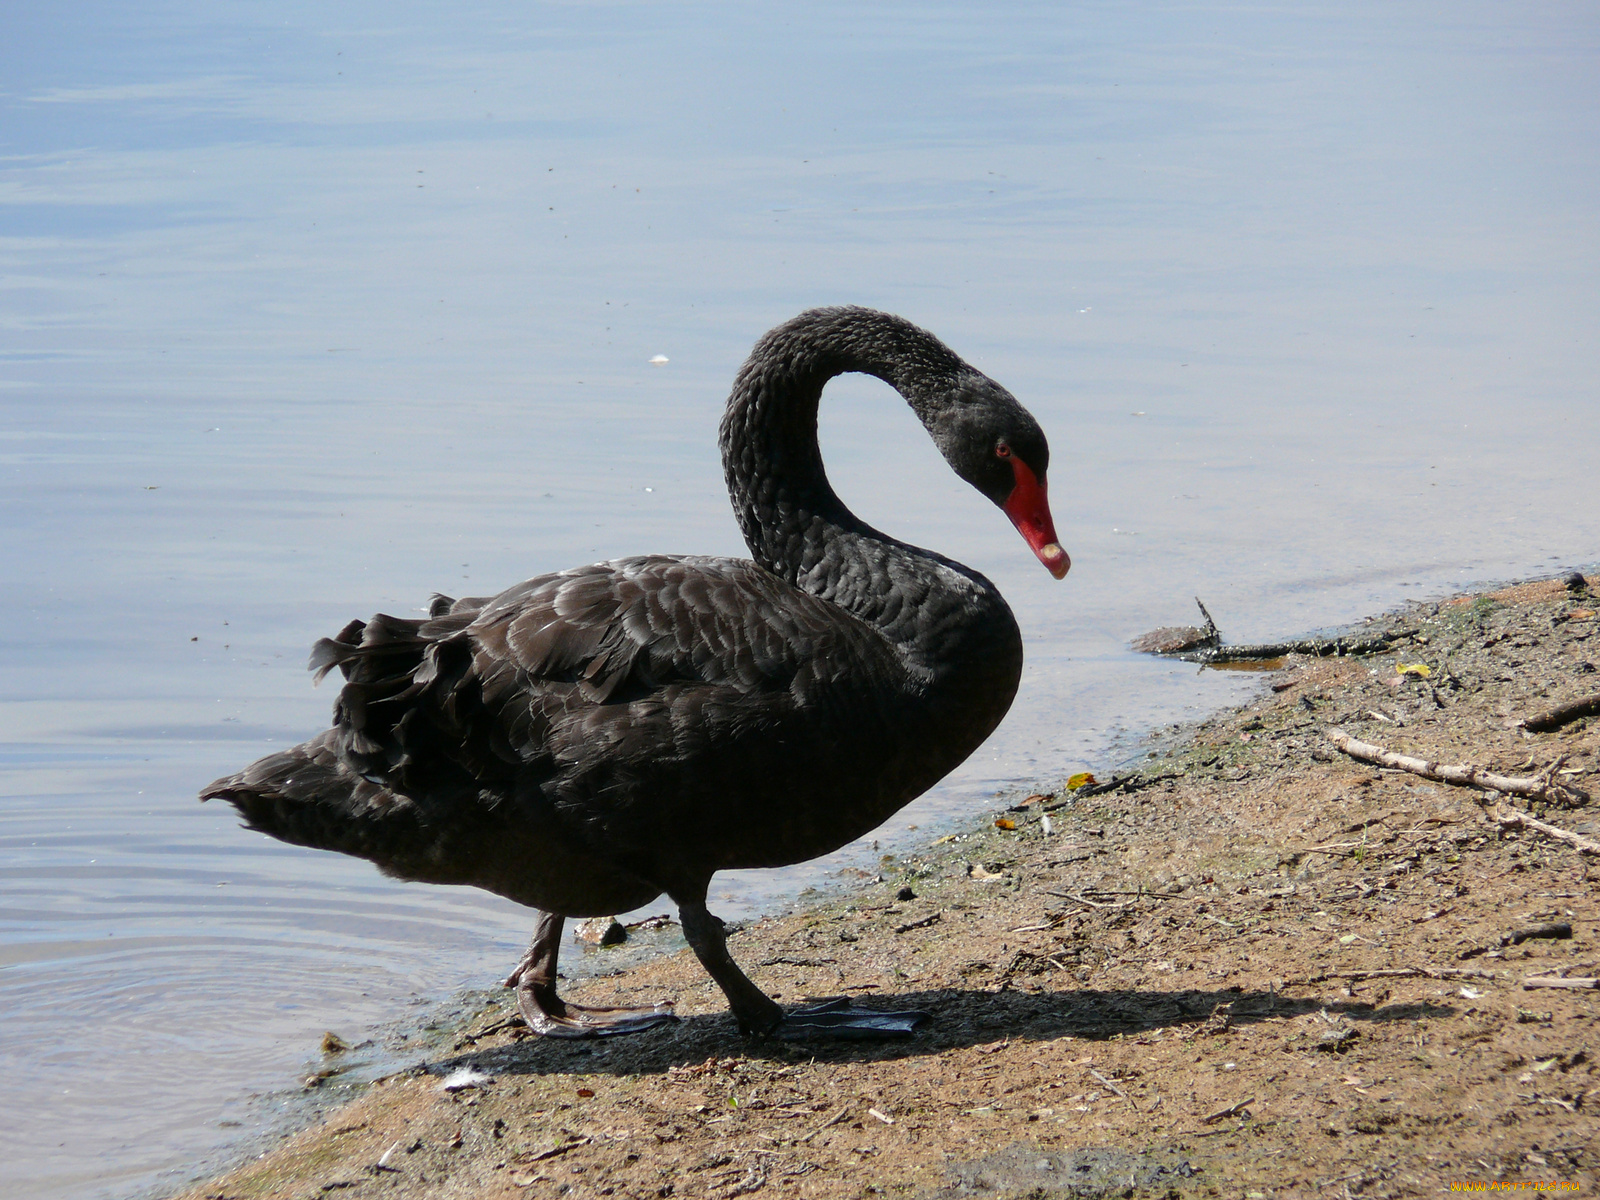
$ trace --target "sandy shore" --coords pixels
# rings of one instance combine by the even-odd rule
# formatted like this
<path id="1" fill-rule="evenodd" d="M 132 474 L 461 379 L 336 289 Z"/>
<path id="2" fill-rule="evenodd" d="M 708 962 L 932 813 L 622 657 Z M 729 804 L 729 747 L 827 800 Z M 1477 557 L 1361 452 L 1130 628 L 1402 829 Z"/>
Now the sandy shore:
<path id="1" fill-rule="evenodd" d="M 1455 1182 L 1600 1182 L 1600 991 L 1571 982 L 1600 975 L 1592 854 L 1515 821 L 1505 803 L 1570 833 L 1600 840 L 1600 824 L 1577 792 L 1600 792 L 1600 716 L 1533 733 L 1522 722 L 1600 691 L 1598 598 L 1551 580 L 1412 608 L 1365 629 L 1390 636 L 1388 652 L 1360 659 L 1290 659 L 1258 701 L 1153 743 L 1140 770 L 1098 794 L 1054 792 L 882 866 L 882 882 L 738 932 L 729 947 L 758 983 L 787 1002 L 841 994 L 933 1014 L 915 1040 L 888 1044 L 751 1042 L 738 1035 L 721 996 L 686 951 L 583 986 L 572 998 L 593 1003 L 676 997 L 677 1025 L 604 1043 L 559 1043 L 527 1037 L 500 998 L 459 1031 L 450 1054 L 390 1079 L 263 1157 L 184 1192 L 184 1199 L 342 1197 L 946 1197 L 1435 1195 Z M 1328 738 L 1330 727 L 1398 752 L 1562 785 L 1566 794 L 1500 797 L 1351 758 Z"/>

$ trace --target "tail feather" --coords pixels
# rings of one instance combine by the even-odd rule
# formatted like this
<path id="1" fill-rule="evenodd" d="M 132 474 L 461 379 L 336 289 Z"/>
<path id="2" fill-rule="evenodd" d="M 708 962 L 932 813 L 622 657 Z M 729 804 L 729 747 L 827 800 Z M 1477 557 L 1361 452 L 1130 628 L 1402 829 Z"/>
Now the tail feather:
<path id="1" fill-rule="evenodd" d="M 314 682 L 319 683 L 334 666 L 342 666 L 347 659 L 352 648 L 359 647 L 365 623 L 359 620 L 352 620 L 333 638 L 321 638 L 314 644 L 308 666 L 314 673 Z"/>
<path id="2" fill-rule="evenodd" d="M 473 651 L 465 632 L 483 602 L 435 597 L 427 619 L 404 619 L 382 614 L 348 623 L 335 637 L 317 641 L 308 664 L 319 680 L 337 666 L 345 680 L 334 708 L 334 726 L 303 745 L 269 756 L 204 788 L 201 799 L 224 799 L 238 810 L 246 826 L 287 842 L 368 858 L 392 875 L 438 882 L 468 882 L 473 840 L 498 837 L 497 798 L 484 788 L 499 783 L 501 796 L 523 762 L 503 741 L 497 722 L 480 720 L 482 687 L 473 672 Z"/>
<path id="3" fill-rule="evenodd" d="M 232 775 L 215 780 L 200 792 L 201 800 L 224 799 L 238 811 L 246 827 L 296 845 L 344 853 L 372 860 L 389 875 L 440 882 L 460 882 L 461 864 L 455 848 L 456 837 L 472 824 L 471 813 L 455 805 L 453 821 L 439 821 L 430 808 L 353 773 L 342 763 L 334 747 L 336 730 L 330 730 L 311 742 L 265 758 Z"/>

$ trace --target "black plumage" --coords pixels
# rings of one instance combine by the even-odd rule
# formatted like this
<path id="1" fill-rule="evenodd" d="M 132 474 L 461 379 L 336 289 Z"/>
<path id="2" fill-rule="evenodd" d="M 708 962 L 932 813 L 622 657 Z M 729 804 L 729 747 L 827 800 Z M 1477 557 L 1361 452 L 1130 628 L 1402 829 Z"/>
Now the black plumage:
<path id="1" fill-rule="evenodd" d="M 754 560 L 646 555 L 540 576 L 487 599 L 435 598 L 426 619 L 375 616 L 315 645 L 311 668 L 344 676 L 331 728 L 305 744 L 265 758 L 203 790 L 236 806 L 248 826 L 293 843 L 359 855 L 399 878 L 480 886 L 542 911 L 534 943 L 510 980 L 533 1029 L 570 1037 L 626 1031 L 671 1019 L 670 1008 L 590 1011 L 566 1004 L 555 992 L 556 953 L 563 918 L 628 911 L 666 893 L 678 904 L 686 936 L 749 1032 L 829 1029 L 847 1035 L 906 1032 L 915 1021 L 838 1008 L 785 1015 L 734 966 L 704 899 L 714 871 L 795 863 L 828 852 L 871 830 L 965 759 L 999 723 L 1014 697 L 1022 662 L 1021 633 L 997 589 L 977 572 L 880 534 L 849 513 L 826 480 L 816 442 L 816 407 L 827 379 L 853 369 L 882 377 L 906 397 L 955 471 L 1004 508 L 1053 574 L 1067 571 L 1043 495 L 1048 450 L 1036 422 L 1007 392 L 908 321 L 862 308 L 809 311 L 764 336 L 737 377 L 721 427 L 721 445 L 730 496 Z"/>

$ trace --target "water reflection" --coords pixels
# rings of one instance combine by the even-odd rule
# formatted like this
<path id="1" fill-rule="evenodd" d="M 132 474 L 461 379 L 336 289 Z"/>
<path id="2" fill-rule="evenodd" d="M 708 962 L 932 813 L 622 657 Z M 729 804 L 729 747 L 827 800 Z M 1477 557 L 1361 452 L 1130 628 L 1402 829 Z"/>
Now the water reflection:
<path id="1" fill-rule="evenodd" d="M 1578 10 L 1358 6 L 966 5 L 466 5 L 444 22 L 419 6 L 242 4 L 222 12 L 177 0 L 162 6 L 46 6 L 7 17 L 0 221 L 0 582 L 0 928 L 0 1064 L 28 1103 L 0 1132 L 7 1195 L 123 1195 L 161 1185 L 261 1118 L 331 1025 L 350 1035 L 505 969 L 527 934 L 527 915 L 485 894 L 394 885 L 360 863 L 276 845 L 191 800 L 197 785 L 323 726 L 331 696 L 307 687 L 306 648 L 353 616 L 419 609 L 433 589 L 483 594 L 537 572 L 640 551 L 742 552 L 721 485 L 713 432 L 732 373 L 759 332 L 811 303 L 861 302 L 906 313 L 1013 388 L 1053 435 L 1053 502 L 1075 571 L 1057 588 L 989 507 L 951 476 L 903 407 L 873 380 L 840 380 L 821 416 L 830 475 L 845 500 L 878 526 L 971 563 L 1000 583 L 1023 621 L 1031 658 L 1014 714 L 972 763 L 883 835 L 974 808 L 1000 788 L 1107 764 L 1150 728 L 1248 693 L 1251 678 L 1131 658 L 1126 638 L 1187 616 L 1197 591 L 1242 641 L 1290 636 L 1461 583 L 1594 560 L 1596 171 L 1595 31 Z M 724 911 L 767 902 L 755 875 L 718 882 Z"/>

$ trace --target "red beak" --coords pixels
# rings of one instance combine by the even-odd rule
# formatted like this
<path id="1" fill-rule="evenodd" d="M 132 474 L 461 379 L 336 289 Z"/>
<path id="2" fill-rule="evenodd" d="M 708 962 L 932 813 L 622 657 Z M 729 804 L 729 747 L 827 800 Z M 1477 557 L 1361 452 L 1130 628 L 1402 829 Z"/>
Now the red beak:
<path id="1" fill-rule="evenodd" d="M 1046 482 L 1035 475 L 1031 468 L 1019 458 L 1013 456 L 1012 461 L 1015 478 L 1014 488 L 1002 508 L 1040 560 L 1057 580 L 1064 578 L 1070 568 L 1070 558 L 1059 543 L 1048 504 Z"/>

